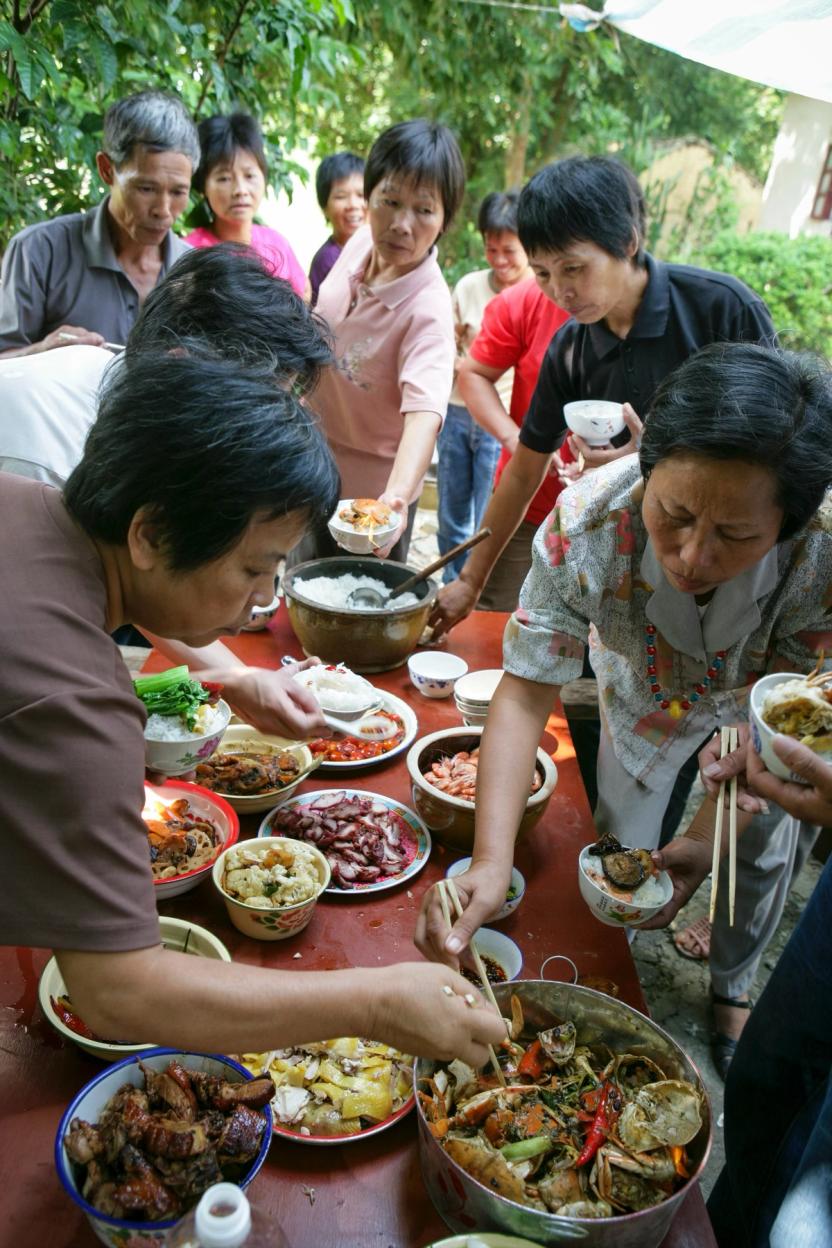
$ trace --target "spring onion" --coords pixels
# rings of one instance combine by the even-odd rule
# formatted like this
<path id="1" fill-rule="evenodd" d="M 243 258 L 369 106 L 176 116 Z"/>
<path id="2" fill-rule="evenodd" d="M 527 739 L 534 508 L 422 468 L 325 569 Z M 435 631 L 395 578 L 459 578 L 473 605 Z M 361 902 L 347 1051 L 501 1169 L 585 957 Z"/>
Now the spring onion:
<path id="1" fill-rule="evenodd" d="M 541 1135 L 507 1144 L 501 1147 L 499 1151 L 507 1162 L 526 1160 L 551 1150 L 554 1146 L 551 1137 L 547 1135 Z"/>
<path id="2" fill-rule="evenodd" d="M 149 715 L 181 716 L 190 730 L 194 729 L 196 713 L 200 706 L 214 697 L 214 692 L 190 676 L 188 666 L 180 666 L 159 674 L 135 677 L 133 681 L 134 690 L 145 706 Z"/>

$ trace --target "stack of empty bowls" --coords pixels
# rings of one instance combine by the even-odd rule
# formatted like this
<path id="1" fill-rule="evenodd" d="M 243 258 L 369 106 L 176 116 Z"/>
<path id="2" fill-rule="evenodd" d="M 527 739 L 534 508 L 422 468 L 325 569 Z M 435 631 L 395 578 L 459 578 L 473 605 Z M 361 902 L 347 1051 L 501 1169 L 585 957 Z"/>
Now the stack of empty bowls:
<path id="1" fill-rule="evenodd" d="M 454 690 L 455 702 L 466 726 L 480 726 L 485 725 L 491 700 L 503 674 L 502 669 L 484 669 L 471 672 L 457 680 Z"/>

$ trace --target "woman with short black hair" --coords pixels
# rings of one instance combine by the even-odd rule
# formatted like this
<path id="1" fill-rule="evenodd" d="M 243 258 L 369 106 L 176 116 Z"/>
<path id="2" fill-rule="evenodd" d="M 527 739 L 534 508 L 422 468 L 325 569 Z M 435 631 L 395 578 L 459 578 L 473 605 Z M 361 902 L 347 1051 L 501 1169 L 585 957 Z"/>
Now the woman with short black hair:
<path id="1" fill-rule="evenodd" d="M 832 646 L 832 525 L 821 504 L 832 483 L 832 373 L 822 361 L 755 345 L 719 343 L 705 348 L 672 373 L 658 389 L 645 422 L 640 453 L 586 476 L 564 492 L 533 542 L 533 566 L 503 640 L 505 675 L 491 706 L 481 749 L 476 842 L 471 870 L 457 879 L 467 907 L 455 948 L 432 905 L 423 941 L 438 957 L 458 952 L 473 930 L 495 913 L 504 898 L 527 774 L 559 687 L 580 676 L 587 641 L 598 686 L 601 738 L 598 756 L 596 827 L 627 845 L 655 849 L 677 774 L 719 727 L 745 717 L 748 688 L 760 675 L 777 670 L 809 671 Z M 727 880 L 721 885 L 710 949 L 715 1063 L 725 1075 L 759 961 L 781 915 L 792 871 L 818 831 L 774 811 L 757 815 L 737 848 L 736 924 L 727 922 Z M 666 866 L 684 849 L 684 837 L 663 850 Z"/>
<path id="2" fill-rule="evenodd" d="M 194 188 L 203 195 L 212 225 L 197 227 L 185 240 L 194 247 L 210 247 L 219 242 L 232 242 L 250 246 L 274 275 L 288 281 L 299 295 L 309 300 L 308 282 L 288 240 L 270 227 L 255 223 L 255 218 L 267 189 L 268 167 L 261 130 L 255 118 L 239 111 L 228 116 L 216 115 L 200 122 L 198 129 L 202 160 L 193 177 Z"/>
<path id="3" fill-rule="evenodd" d="M 419 119 L 393 125 L 376 140 L 367 160 L 364 185 L 369 207 L 369 221 L 349 241 L 320 290 L 317 308 L 335 335 L 336 366 L 329 369 L 309 403 L 320 416 L 342 478 L 344 497 L 376 497 L 390 505 L 400 521 L 392 549 L 393 558 L 406 559 L 418 497 L 447 406 L 453 377 L 454 333 L 450 294 L 438 263 L 436 245 L 459 209 L 464 189 L 464 167 L 456 140 L 447 127 Z M 324 528 L 293 553 L 293 561 L 340 552 Z"/>

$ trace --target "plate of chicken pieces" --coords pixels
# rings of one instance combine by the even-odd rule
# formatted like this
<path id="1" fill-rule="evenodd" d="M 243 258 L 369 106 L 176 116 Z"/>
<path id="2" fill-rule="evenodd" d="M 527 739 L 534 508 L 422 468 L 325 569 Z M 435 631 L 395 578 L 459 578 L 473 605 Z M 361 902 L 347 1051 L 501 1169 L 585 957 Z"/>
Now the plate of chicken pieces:
<path id="1" fill-rule="evenodd" d="M 284 836 L 312 843 L 326 856 L 331 868 L 331 884 L 324 892 L 338 896 L 351 893 L 375 893 L 395 887 L 414 876 L 425 866 L 431 850 L 431 837 L 426 826 L 412 810 L 391 798 L 364 790 L 331 789 L 307 793 L 282 803 L 268 814 L 258 830 L 258 836 Z"/>

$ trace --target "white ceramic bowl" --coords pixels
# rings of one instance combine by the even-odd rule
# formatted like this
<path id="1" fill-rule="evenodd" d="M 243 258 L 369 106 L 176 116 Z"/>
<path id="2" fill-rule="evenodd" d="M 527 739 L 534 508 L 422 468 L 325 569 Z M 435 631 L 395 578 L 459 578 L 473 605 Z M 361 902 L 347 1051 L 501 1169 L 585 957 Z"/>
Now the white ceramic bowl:
<path id="1" fill-rule="evenodd" d="M 276 593 L 271 603 L 265 607 L 253 607 L 248 623 L 242 626 L 242 630 L 248 632 L 259 631 L 265 628 L 271 619 L 276 615 L 279 610 L 282 599 L 280 595 Z"/>
<path id="2" fill-rule="evenodd" d="M 167 804 L 184 797 L 196 813 L 212 821 L 220 829 L 221 843 L 217 851 L 218 855 L 235 843 L 239 836 L 239 819 L 236 813 L 221 796 L 197 785 L 182 781 L 172 780 L 162 784 L 151 784 L 145 781 L 146 799 L 155 797 Z M 211 870 L 214 859 L 204 865 L 178 875 L 161 879 L 154 879 L 154 890 L 156 899 L 169 898 L 187 892 L 196 887 Z"/>
<path id="3" fill-rule="evenodd" d="M 468 665 L 464 660 L 455 655 L 440 650 L 430 650 L 413 653 L 408 660 L 408 666 L 411 682 L 422 695 L 429 698 L 444 698 L 450 696 L 457 682 L 468 670 Z"/>
<path id="4" fill-rule="evenodd" d="M 517 868 L 513 866 L 512 871 L 509 891 L 514 893 L 511 897 L 507 896 L 502 906 L 490 921 L 495 922 L 505 919 L 518 908 L 523 898 L 526 886 L 524 878 Z M 471 857 L 465 857 L 452 864 L 446 871 L 446 877 L 451 878 L 462 874 L 469 869 L 472 860 Z"/>
<path id="5" fill-rule="evenodd" d="M 352 505 L 354 499 L 341 499 L 327 525 L 331 537 L 340 547 L 354 554 L 365 555 L 370 554 L 387 545 L 397 528 L 400 521 L 398 516 L 385 526 L 375 527 L 371 534 L 366 531 L 357 530 L 339 518 L 341 510 Z"/>
<path id="6" fill-rule="evenodd" d="M 56 957 L 51 957 L 41 975 L 38 988 L 39 1004 L 45 1018 L 59 1034 L 93 1057 L 109 1062 L 157 1047 L 152 1043 L 125 1044 L 90 1039 L 74 1031 L 64 1023 L 52 1007 L 50 999 L 66 995 L 67 990 Z M 183 952 L 187 940 L 187 954 L 231 962 L 231 957 L 225 945 L 208 930 L 186 921 L 166 916 L 160 916 L 159 923 L 162 942 L 165 948 Z"/>
<path id="7" fill-rule="evenodd" d="M 250 847 L 266 852 L 269 847 L 278 845 L 284 848 L 300 845 L 310 851 L 319 877 L 319 888 L 313 897 L 289 906 L 275 906 L 267 909 L 250 905 L 228 894 L 223 887 L 223 880 L 227 855 L 223 854 L 214 863 L 212 874 L 213 883 L 224 901 L 230 921 L 244 935 L 260 940 L 273 941 L 292 937 L 305 928 L 311 920 L 320 895 L 329 884 L 331 876 L 329 863 L 321 851 L 305 842 L 295 842 L 289 838 L 277 837 L 262 837 L 249 843 Z"/>
<path id="8" fill-rule="evenodd" d="M 624 429 L 623 404 L 601 400 L 589 399 L 566 403 L 563 409 L 566 422 L 570 430 L 581 437 L 589 446 L 600 446 L 608 443 Z"/>
<path id="9" fill-rule="evenodd" d="M 774 737 L 778 734 L 762 719 L 762 706 L 766 697 L 774 687 L 787 681 L 801 678 L 800 674 L 792 672 L 779 672 L 763 676 L 752 687 L 749 698 L 749 718 L 751 735 L 754 747 L 769 771 L 778 778 L 804 784 L 808 783 L 805 778 L 790 770 L 775 753 L 773 746 Z M 825 762 L 832 764 L 832 753 L 816 751 Z"/>
<path id="10" fill-rule="evenodd" d="M 582 898 L 598 920 L 609 926 L 616 927 L 637 925 L 652 917 L 670 901 L 673 889 L 672 882 L 667 872 L 661 871 L 658 878 L 664 890 L 662 900 L 652 904 L 640 904 L 636 901 L 630 902 L 610 894 L 593 881 L 587 873 L 588 865 L 593 871 L 601 872 L 601 861 L 598 856 L 589 854 L 589 846 L 585 846 L 581 851 L 578 864 L 579 887 Z"/>
<path id="11" fill-rule="evenodd" d="M 157 1072 L 164 1071 L 173 1058 L 186 1068 L 221 1077 L 233 1083 L 249 1081 L 254 1077 L 238 1063 L 225 1056 L 186 1053 L 172 1049 L 155 1048 L 139 1057 L 128 1057 L 98 1074 L 81 1089 L 71 1102 L 61 1119 L 56 1135 L 54 1153 L 58 1177 L 65 1191 L 85 1213 L 94 1232 L 100 1241 L 111 1248 L 161 1248 L 168 1243 L 168 1233 L 180 1218 L 154 1222 L 119 1219 L 102 1213 L 83 1198 L 76 1176 L 76 1168 L 68 1156 L 64 1142 L 73 1119 L 77 1117 L 95 1125 L 109 1100 L 125 1083 L 142 1088 L 146 1085 L 138 1060 Z M 258 1111 L 265 1119 L 265 1129 L 258 1154 L 237 1183 L 243 1190 L 249 1185 L 264 1163 L 272 1139 L 272 1117 L 270 1107 Z"/>
<path id="12" fill-rule="evenodd" d="M 382 701 L 383 693 L 364 677 L 340 665 L 318 664 L 295 673 L 293 679 L 311 693 L 324 711 L 335 716 L 350 720 L 363 714 Z M 344 694 L 349 696 L 348 704 L 344 705 Z"/>
<path id="13" fill-rule="evenodd" d="M 523 964 L 523 955 L 518 945 L 503 933 L 487 927 L 481 927 L 474 933 L 472 944 L 481 956 L 487 956 L 497 963 L 505 972 L 507 981 L 513 981 L 519 977 Z"/>
<path id="14" fill-rule="evenodd" d="M 474 710 L 487 708 L 503 676 L 503 669 L 480 669 L 468 673 L 457 681 L 454 691 L 455 697 L 462 705 Z"/>
<path id="15" fill-rule="evenodd" d="M 156 741 L 145 737 L 146 766 L 149 771 L 165 776 L 176 776 L 190 771 L 216 751 L 231 718 L 231 709 L 221 698 L 217 704 L 218 713 L 215 725 L 210 733 L 177 741 Z"/>
<path id="16" fill-rule="evenodd" d="M 312 766 L 313 756 L 307 745 L 297 741 L 269 734 L 263 734 L 246 724 L 232 724 L 226 731 L 218 748 L 218 753 L 241 753 L 274 754 L 284 752 L 290 753 L 297 761 L 301 772 Z M 302 781 L 298 780 L 283 787 L 252 795 L 231 795 L 217 790 L 216 794 L 239 814 L 256 814 L 269 810 L 279 801 L 291 795 Z"/>

